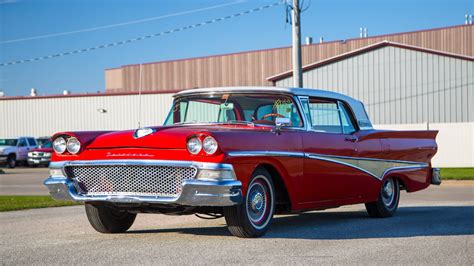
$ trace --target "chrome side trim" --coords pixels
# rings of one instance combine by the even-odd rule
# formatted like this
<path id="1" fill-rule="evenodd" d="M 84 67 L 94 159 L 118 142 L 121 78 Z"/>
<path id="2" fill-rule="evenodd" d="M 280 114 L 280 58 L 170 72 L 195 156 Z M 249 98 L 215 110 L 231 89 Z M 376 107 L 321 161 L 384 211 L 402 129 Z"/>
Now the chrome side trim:
<path id="1" fill-rule="evenodd" d="M 304 158 L 305 154 L 302 152 L 297 152 L 277 151 L 231 151 L 233 152 L 228 152 L 228 155 L 232 157 L 252 157 L 263 156 L 282 157 L 293 157 Z"/>
<path id="2" fill-rule="evenodd" d="M 339 159 L 352 159 L 369 161 L 373 161 L 388 162 L 396 163 L 415 164 L 422 164 L 427 166 L 428 165 L 427 163 L 410 161 L 398 160 L 384 159 L 365 157 L 356 157 L 344 156 L 332 155 L 328 155 L 312 153 L 306 153 L 306 155 L 312 155 L 324 157 Z"/>
<path id="3" fill-rule="evenodd" d="M 347 166 L 368 174 L 381 181 L 387 173 L 394 170 L 415 169 L 421 169 L 429 167 L 428 163 L 398 160 L 391 160 L 374 158 L 327 155 L 312 153 L 278 151 L 277 151 L 235 151 L 227 153 L 229 156 L 236 157 L 249 157 L 262 156 L 285 157 L 305 158 L 330 162 Z"/>
<path id="4" fill-rule="evenodd" d="M 366 173 L 374 177 L 379 180 L 382 180 L 385 175 L 389 172 L 394 170 L 417 169 L 421 169 L 429 167 L 427 163 L 414 162 L 400 161 L 390 160 L 386 160 L 371 158 L 344 157 L 329 156 L 314 154 L 306 154 L 307 158 L 326 161 L 344 165 L 358 170 Z"/>

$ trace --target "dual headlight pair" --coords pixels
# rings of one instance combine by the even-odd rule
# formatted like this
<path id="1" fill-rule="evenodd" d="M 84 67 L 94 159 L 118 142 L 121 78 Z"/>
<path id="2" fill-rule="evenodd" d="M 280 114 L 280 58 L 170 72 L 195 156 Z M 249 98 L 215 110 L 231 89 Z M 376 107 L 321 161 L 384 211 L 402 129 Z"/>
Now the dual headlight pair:
<path id="1" fill-rule="evenodd" d="M 187 149 L 191 154 L 195 155 L 199 154 L 202 150 L 208 155 L 213 155 L 211 154 L 217 153 L 216 152 L 218 148 L 218 144 L 216 140 L 211 136 L 208 136 L 202 139 L 197 136 L 195 136 L 188 139 L 187 144 Z"/>
<path id="2" fill-rule="evenodd" d="M 81 147 L 81 144 L 77 138 L 73 137 L 68 137 L 67 139 L 63 137 L 57 137 L 53 142 L 53 148 L 56 153 L 61 154 L 65 152 L 66 150 L 70 153 L 72 154 L 76 154 L 80 151 Z"/>

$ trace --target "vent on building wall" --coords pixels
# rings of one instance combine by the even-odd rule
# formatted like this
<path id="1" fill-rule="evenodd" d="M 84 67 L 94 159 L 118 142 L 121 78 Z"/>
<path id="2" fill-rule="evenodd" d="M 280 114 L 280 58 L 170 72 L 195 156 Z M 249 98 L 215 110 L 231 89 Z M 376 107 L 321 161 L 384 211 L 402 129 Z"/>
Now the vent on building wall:
<path id="1" fill-rule="evenodd" d="M 468 25 L 472 25 L 472 21 L 473 15 L 471 14 L 466 14 L 465 17 L 465 24 Z"/>
<path id="2" fill-rule="evenodd" d="M 31 88 L 30 92 L 30 96 L 34 97 L 37 96 L 37 90 L 35 88 Z"/>
<path id="3" fill-rule="evenodd" d="M 360 27 L 360 38 L 367 38 L 368 36 L 368 29 L 366 28 Z"/>
<path id="4" fill-rule="evenodd" d="M 63 95 L 70 95 L 71 92 L 68 90 L 63 90 Z"/>
<path id="5" fill-rule="evenodd" d="M 311 45 L 313 42 L 313 38 L 311 37 L 306 37 L 306 45 Z"/>

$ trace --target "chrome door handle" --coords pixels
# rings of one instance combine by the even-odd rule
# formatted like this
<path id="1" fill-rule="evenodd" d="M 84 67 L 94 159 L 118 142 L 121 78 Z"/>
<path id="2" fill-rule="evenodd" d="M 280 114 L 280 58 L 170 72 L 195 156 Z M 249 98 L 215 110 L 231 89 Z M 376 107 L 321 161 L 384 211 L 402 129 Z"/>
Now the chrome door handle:
<path id="1" fill-rule="evenodd" d="M 358 140 L 358 138 L 353 136 L 347 136 L 346 138 L 345 136 L 345 141 L 357 142 Z"/>

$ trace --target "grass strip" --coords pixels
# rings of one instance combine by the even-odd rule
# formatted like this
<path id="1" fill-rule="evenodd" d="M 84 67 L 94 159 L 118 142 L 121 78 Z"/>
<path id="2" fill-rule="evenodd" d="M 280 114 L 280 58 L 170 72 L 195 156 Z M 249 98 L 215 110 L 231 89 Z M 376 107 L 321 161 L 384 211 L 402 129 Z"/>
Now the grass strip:
<path id="1" fill-rule="evenodd" d="M 474 168 L 441 168 L 441 175 L 442 179 L 447 180 L 474 180 Z"/>
<path id="2" fill-rule="evenodd" d="M 0 212 L 9 211 L 39 208 L 55 207 L 79 205 L 80 203 L 68 201 L 57 201 L 53 199 L 49 196 L 15 196 L 17 195 L 8 196 L 2 195 L 4 196 L 0 196 Z"/>

